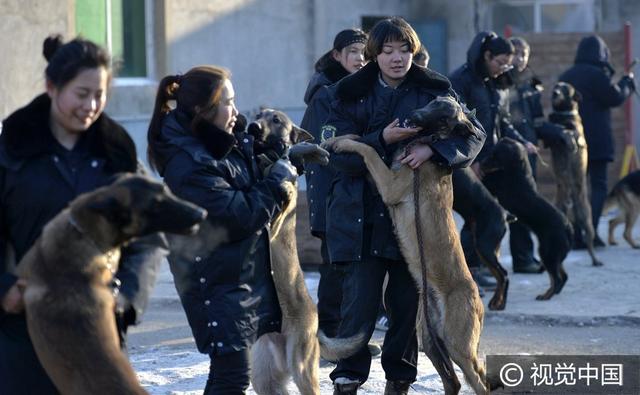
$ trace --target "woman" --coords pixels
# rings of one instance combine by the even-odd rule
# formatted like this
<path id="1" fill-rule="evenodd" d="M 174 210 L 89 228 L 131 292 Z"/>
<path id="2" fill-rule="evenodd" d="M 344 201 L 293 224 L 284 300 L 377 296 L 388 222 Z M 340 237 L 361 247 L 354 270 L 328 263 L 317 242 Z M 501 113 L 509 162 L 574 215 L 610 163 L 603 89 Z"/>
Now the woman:
<path id="1" fill-rule="evenodd" d="M 253 137 L 243 132 L 232 134 L 238 113 L 234 103 L 234 92 L 228 71 L 214 66 L 200 66 L 189 70 L 185 75 L 167 76 L 160 82 L 154 111 L 148 133 L 150 162 L 175 194 L 208 210 L 208 233 L 199 233 L 200 240 L 206 240 L 206 251 L 195 246 L 195 239 L 184 249 L 173 250 L 169 260 L 175 283 L 199 350 L 209 355 L 211 360 L 209 377 L 204 391 L 205 395 L 244 393 L 249 386 L 250 370 L 250 347 L 261 334 L 280 330 L 281 314 L 270 271 L 269 222 L 280 208 L 285 198 L 282 184 L 297 177 L 296 169 L 287 161 L 279 159 L 264 179 L 259 175 L 253 154 Z M 176 108 L 170 111 L 168 104 L 170 100 L 175 100 Z"/>
<path id="2" fill-rule="evenodd" d="M 343 289 L 342 318 L 337 337 L 348 337 L 365 329 L 369 337 L 373 333 L 385 274 L 389 279 L 385 294 L 385 304 L 389 318 L 389 328 L 385 337 L 382 354 L 382 364 L 387 380 L 385 394 L 406 394 L 417 373 L 417 357 L 416 318 L 418 303 L 417 289 L 400 252 L 388 212 L 373 183 L 367 180 L 367 170 L 362 157 L 356 154 L 331 154 L 330 165 L 338 172 L 332 183 L 327 209 L 327 242 L 331 263 L 348 264 L 347 275 Z M 413 110 L 424 106 L 438 96 L 447 95 L 455 96 L 447 79 L 437 73 L 414 64 L 413 57 L 419 50 L 420 42 L 413 28 L 400 17 L 379 21 L 370 32 L 365 51 L 370 62 L 359 71 L 343 79 L 333 87 L 335 99 L 332 103 L 332 114 L 322 130 L 329 131 L 335 130 L 337 135 L 355 133 L 361 135 L 360 141 L 371 145 L 389 165 L 400 141 L 416 136 L 419 129 L 400 125 L 400 121 L 408 118 Z M 403 162 L 414 169 L 426 160 L 448 167 L 459 167 L 469 165 L 481 147 L 484 140 L 471 136 L 455 137 L 428 145 L 417 145 L 408 152 Z M 339 361 L 331 376 L 336 394 L 355 394 L 359 386 L 367 380 L 371 359 L 368 349 L 364 347 L 352 357 Z M 484 136 L 480 124 L 469 114 L 477 130 L 476 136 Z"/>
<path id="3" fill-rule="evenodd" d="M 60 36 L 51 36 L 44 41 L 43 53 L 48 62 L 46 70 L 46 93 L 38 96 L 29 104 L 10 115 L 3 123 L 3 131 L 0 137 L 0 267 L 0 392 L 10 394 L 55 394 L 57 391 L 39 363 L 28 335 L 22 298 L 25 280 L 17 278 L 8 270 L 11 266 L 6 253 L 11 250 L 18 263 L 40 234 L 45 224 L 79 195 L 110 183 L 116 172 L 137 172 L 137 161 L 134 143 L 123 127 L 103 114 L 111 75 L 109 54 L 91 41 L 76 39 L 64 44 Z M 124 250 L 117 277 L 122 283 L 117 301 L 119 333 L 124 336 L 127 325 L 133 324 L 142 313 L 155 279 L 155 271 L 167 251 L 156 247 L 158 237 L 133 244 Z"/>

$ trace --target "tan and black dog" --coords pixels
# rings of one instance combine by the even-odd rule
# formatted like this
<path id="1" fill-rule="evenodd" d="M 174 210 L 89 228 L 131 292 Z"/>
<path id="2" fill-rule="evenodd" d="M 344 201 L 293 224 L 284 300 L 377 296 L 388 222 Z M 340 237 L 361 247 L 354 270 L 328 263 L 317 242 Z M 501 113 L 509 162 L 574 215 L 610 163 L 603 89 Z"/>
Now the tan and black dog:
<path id="1" fill-rule="evenodd" d="M 327 140 L 323 145 L 337 153 L 352 152 L 361 155 L 390 214 L 401 251 L 409 267 L 410 272 L 421 292 L 421 303 L 428 305 L 427 314 L 435 333 L 425 327 L 427 320 L 421 319 L 422 344 L 426 353 L 440 374 L 447 395 L 458 393 L 460 386 L 452 366 L 451 359 L 461 368 L 467 381 L 477 394 L 485 394 L 489 392 L 485 382 L 485 372 L 477 356 L 478 346 L 483 323 L 484 309 L 476 286 L 467 267 L 452 213 L 453 196 L 451 171 L 428 161 L 415 170 L 401 164 L 402 148 L 395 153 L 391 170 L 371 146 L 352 140 L 360 136 L 348 135 Z M 473 127 L 459 104 L 450 97 L 438 97 L 422 109 L 415 111 L 410 120 L 412 124 L 427 129 L 439 125 L 431 135 L 443 140 L 455 133 L 467 134 L 473 132 Z M 420 249 L 424 250 L 429 293 L 424 288 Z M 414 202 L 414 177 L 418 177 L 420 195 L 417 208 Z M 421 229 L 422 237 L 418 238 L 418 225 Z M 419 223 L 415 211 L 419 210 Z"/>
<path id="2" fill-rule="evenodd" d="M 617 206 L 619 211 L 615 218 L 609 220 L 608 243 L 611 245 L 617 245 L 613 234 L 616 227 L 624 221 L 625 225 L 623 236 L 632 248 L 636 249 L 640 248 L 640 245 L 633 240 L 632 231 L 634 225 L 640 213 L 640 169 L 630 173 L 620 180 L 616 184 L 608 195 L 605 203 L 603 212 L 605 213 L 613 208 Z"/>
<path id="3" fill-rule="evenodd" d="M 28 280 L 24 296 L 29 333 L 39 360 L 57 388 L 63 395 L 81 395 L 146 394 L 126 356 L 120 348 L 114 313 L 115 300 L 110 284 L 118 266 L 121 246 L 133 238 L 157 232 L 191 233 L 197 231 L 197 224 L 206 218 L 206 211 L 171 194 L 166 186 L 141 176 L 120 176 L 113 184 L 79 196 L 45 226 L 41 235 L 20 262 L 17 275 Z"/>
<path id="4" fill-rule="evenodd" d="M 594 266 L 601 266 L 602 264 L 595 256 L 593 241 L 595 233 L 592 222 L 591 206 L 588 200 L 586 175 L 587 171 L 588 152 L 581 119 L 578 110 L 578 103 L 581 99 L 580 94 L 569 83 L 559 82 L 553 88 L 551 100 L 553 111 L 549 116 L 549 121 L 564 127 L 562 139 L 556 139 L 545 143 L 551 148 L 552 165 L 557 187 L 555 205 L 567 216 L 574 226 L 574 231 L 577 235 L 581 235 L 586 245 Z"/>
<path id="5" fill-rule="evenodd" d="M 296 221 L 297 183 L 285 183 L 288 197 L 281 211 L 271 224 L 271 249 L 273 278 L 282 314 L 282 327 L 280 333 L 269 333 L 260 337 L 252 348 L 252 369 L 251 380 L 254 390 L 259 394 L 287 394 L 286 386 L 291 376 L 302 395 L 320 395 L 318 371 L 320 355 L 329 360 L 336 360 L 350 355 L 356 352 L 362 342 L 363 334 L 349 339 L 327 338 L 318 328 L 318 320 L 317 309 L 306 287 L 297 252 L 295 227 Z M 270 164 L 292 149 L 289 155 L 295 165 L 301 158 L 307 162 L 311 160 L 324 164 L 328 164 L 328 153 L 314 144 L 303 144 L 291 149 L 294 144 L 310 140 L 312 136 L 306 131 L 298 127 L 282 112 L 270 109 L 263 109 L 248 127 L 248 131 L 255 137 L 254 149 L 260 169 L 266 173 Z"/>

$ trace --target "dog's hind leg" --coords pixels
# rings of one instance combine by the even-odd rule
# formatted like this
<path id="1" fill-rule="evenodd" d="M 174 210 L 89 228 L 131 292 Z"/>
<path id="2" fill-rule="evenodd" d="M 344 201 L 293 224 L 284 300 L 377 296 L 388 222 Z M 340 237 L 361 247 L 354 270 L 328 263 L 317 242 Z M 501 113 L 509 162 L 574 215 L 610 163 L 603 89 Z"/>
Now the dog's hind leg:
<path id="1" fill-rule="evenodd" d="M 286 388 L 289 376 L 286 363 L 285 347 L 285 339 L 280 333 L 268 333 L 260 337 L 252 347 L 251 354 L 252 358 L 251 377 L 251 381 L 253 388 L 258 395 L 289 395 Z"/>
<path id="2" fill-rule="evenodd" d="M 611 245 L 617 245 L 614 235 L 615 228 L 624 221 L 624 218 L 620 215 L 618 215 L 618 216 L 610 220 L 609 219 L 608 240 L 608 244 Z"/>
<path id="3" fill-rule="evenodd" d="M 453 364 L 445 345 L 441 338 L 440 339 L 435 331 L 430 331 L 424 318 L 423 309 L 420 309 L 420 314 L 421 320 L 420 324 L 421 336 L 423 350 L 432 363 L 439 375 L 443 384 L 444 390 L 446 395 L 455 395 L 459 393 L 461 385 L 455 372 Z M 431 304 L 429 308 L 435 305 Z"/>
<path id="4" fill-rule="evenodd" d="M 467 382 L 478 395 L 484 395 L 489 393 L 485 383 L 485 373 L 484 368 L 479 361 L 477 355 L 482 325 L 483 310 L 477 289 L 471 284 L 462 284 L 444 297 L 444 306 L 443 328 L 444 342 L 452 360 L 462 369 Z"/>
<path id="5" fill-rule="evenodd" d="M 633 241 L 632 232 L 633 227 L 638 217 L 638 212 L 629 212 L 632 210 L 628 210 L 625 216 L 625 227 L 623 235 L 624 239 L 629 243 L 632 248 L 636 249 L 640 248 L 640 246 Z"/>
<path id="6" fill-rule="evenodd" d="M 319 382 L 319 344 L 315 333 L 298 333 L 298 336 L 287 339 L 287 362 L 294 381 L 298 388 L 301 395 L 320 395 Z"/>

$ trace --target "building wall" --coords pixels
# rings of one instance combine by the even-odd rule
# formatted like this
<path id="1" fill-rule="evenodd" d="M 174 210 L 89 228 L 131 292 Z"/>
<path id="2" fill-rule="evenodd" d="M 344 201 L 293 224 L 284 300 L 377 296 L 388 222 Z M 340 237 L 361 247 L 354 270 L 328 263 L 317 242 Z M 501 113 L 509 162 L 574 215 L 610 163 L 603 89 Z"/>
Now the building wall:
<path id="1" fill-rule="evenodd" d="M 70 0 L 1 0 L 0 5 L 1 22 L 0 27 L 0 50 L 2 61 L 0 61 L 0 73 L 2 84 L 0 91 L 0 120 L 5 118 L 12 112 L 28 103 L 36 95 L 43 92 L 45 88 L 44 70 L 46 66 L 46 61 L 42 55 L 42 44 L 45 38 L 52 33 L 59 33 L 68 38 L 72 35 L 73 21 Z"/>

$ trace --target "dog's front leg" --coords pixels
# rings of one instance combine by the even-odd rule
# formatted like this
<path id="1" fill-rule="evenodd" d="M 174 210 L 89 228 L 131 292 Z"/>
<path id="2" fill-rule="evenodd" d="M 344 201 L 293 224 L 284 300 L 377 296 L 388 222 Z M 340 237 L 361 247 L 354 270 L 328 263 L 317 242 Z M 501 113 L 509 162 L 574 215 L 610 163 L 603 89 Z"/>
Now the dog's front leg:
<path id="1" fill-rule="evenodd" d="M 406 198 L 409 189 L 413 180 L 412 176 L 406 177 L 402 177 L 399 173 L 403 171 L 409 171 L 408 167 L 403 166 L 400 171 L 394 171 L 390 170 L 372 146 L 349 139 L 341 139 L 333 142 L 332 146 L 333 150 L 338 153 L 344 153 L 349 152 L 356 153 L 363 157 L 366 166 L 369 171 L 384 202 L 388 206 L 396 205 Z"/>

